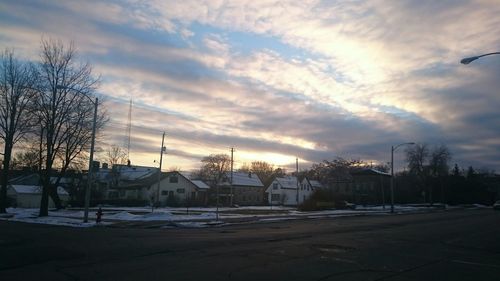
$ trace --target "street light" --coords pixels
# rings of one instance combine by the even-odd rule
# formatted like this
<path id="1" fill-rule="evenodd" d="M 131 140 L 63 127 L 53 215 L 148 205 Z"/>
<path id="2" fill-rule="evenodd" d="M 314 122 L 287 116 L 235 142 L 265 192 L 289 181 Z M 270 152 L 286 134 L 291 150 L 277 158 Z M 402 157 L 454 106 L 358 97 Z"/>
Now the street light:
<path id="1" fill-rule="evenodd" d="M 406 145 L 413 145 L 416 143 L 412 142 L 408 142 L 406 143 L 402 143 L 395 146 L 391 146 L 391 181 L 390 185 L 391 191 L 391 213 L 394 213 L 394 151 L 401 146 Z"/>
<path id="2" fill-rule="evenodd" d="M 97 96 L 94 101 L 88 96 L 80 90 L 69 87 L 63 86 L 56 86 L 56 89 L 62 89 L 73 90 L 82 94 L 94 105 L 94 112 L 92 132 L 89 165 L 89 169 L 88 173 L 87 186 L 85 192 L 85 205 L 83 222 L 86 223 L 88 222 L 88 217 L 90 201 L 91 189 L 91 180 L 93 172 L 93 159 L 95 140 L 96 124 L 97 120 L 98 102 Z"/>
<path id="3" fill-rule="evenodd" d="M 470 57 L 466 58 L 464 58 L 460 61 L 461 63 L 466 65 L 482 57 L 492 55 L 500 55 L 500 52 L 492 52 L 494 53 L 489 53 L 477 56 Z"/>

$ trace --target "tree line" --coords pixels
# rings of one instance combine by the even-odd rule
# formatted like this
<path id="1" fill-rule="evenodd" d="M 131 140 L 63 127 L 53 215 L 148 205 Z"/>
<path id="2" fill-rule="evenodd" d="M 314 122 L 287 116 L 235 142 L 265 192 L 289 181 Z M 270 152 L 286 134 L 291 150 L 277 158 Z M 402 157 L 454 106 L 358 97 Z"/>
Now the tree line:
<path id="1" fill-rule="evenodd" d="M 452 153 L 446 145 L 442 144 L 433 146 L 424 143 L 408 146 L 405 151 L 405 170 L 394 173 L 396 201 L 403 203 L 427 203 L 431 205 L 435 202 L 439 202 L 451 204 L 476 203 L 491 204 L 498 195 L 495 190 L 500 186 L 500 177 L 496 177 L 493 171 L 479 171 L 471 167 L 460 169 L 457 164 L 450 168 Z M 252 172 L 260 178 L 265 187 L 269 186 L 276 177 L 282 177 L 288 175 L 298 176 L 300 180 L 306 177 L 320 182 L 326 187 L 330 187 L 340 182 L 348 182 L 353 181 L 352 174 L 359 170 L 369 168 L 383 172 L 390 173 L 390 163 L 380 163 L 374 165 L 370 162 L 358 159 L 346 159 L 340 157 L 330 160 L 325 160 L 319 163 L 315 163 L 309 168 L 289 173 L 285 170 L 263 161 L 254 161 L 249 164 L 245 163 L 235 171 L 242 172 Z M 194 177 L 206 181 L 210 186 L 215 186 L 225 180 L 230 171 L 231 157 L 226 154 L 213 154 L 203 158 L 199 169 L 193 173 Z"/>
<path id="2" fill-rule="evenodd" d="M 91 143 L 94 106 L 93 98 L 99 85 L 99 78 L 93 74 L 92 65 L 79 60 L 78 53 L 73 43 L 66 44 L 59 40 L 42 38 L 40 44 L 39 59 L 31 61 L 19 59 L 13 50 L 9 49 L 4 50 L 0 58 L 0 139 L 4 146 L 0 196 L 0 213 L 6 213 L 7 197 L 7 188 L 12 167 L 19 161 L 26 162 L 38 171 L 42 190 L 41 202 L 39 216 L 48 216 L 49 196 L 59 210 L 62 206 L 57 191 L 60 181 L 69 170 L 81 168 L 87 159 L 87 151 Z M 108 119 L 102 109 L 98 114 L 96 128 L 99 131 Z M 13 151 L 17 148 L 21 151 L 13 158 Z"/>

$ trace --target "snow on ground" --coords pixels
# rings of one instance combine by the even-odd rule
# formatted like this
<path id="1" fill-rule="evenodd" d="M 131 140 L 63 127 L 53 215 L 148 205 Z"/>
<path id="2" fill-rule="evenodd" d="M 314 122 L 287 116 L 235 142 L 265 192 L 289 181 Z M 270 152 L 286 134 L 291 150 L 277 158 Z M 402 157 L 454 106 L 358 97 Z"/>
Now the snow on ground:
<path id="1" fill-rule="evenodd" d="M 49 212 L 49 216 L 45 217 L 38 217 L 39 209 L 8 208 L 7 210 L 9 217 L 1 218 L 5 220 L 24 222 L 29 223 L 43 224 L 63 226 L 80 227 L 91 227 L 97 224 L 94 222 L 83 223 L 82 219 L 83 217 L 83 212 L 73 212 L 69 211 L 55 212 Z M 64 212 L 67 215 L 71 215 L 72 217 L 61 216 Z M 107 222 L 103 222 L 100 224 L 105 225 L 110 224 Z"/>
<path id="2" fill-rule="evenodd" d="M 171 226 L 166 224 L 165 229 L 178 226 L 182 227 L 195 228 L 218 225 L 225 220 L 233 220 L 242 219 L 265 222 L 305 218 L 313 219 L 317 218 L 365 215 L 390 214 L 390 205 L 386 205 L 385 209 L 381 206 L 359 206 L 354 210 L 330 210 L 307 212 L 301 212 L 292 207 L 273 206 L 271 211 L 270 206 L 248 206 L 236 208 L 219 208 L 219 221 L 215 221 L 216 217 L 216 208 L 175 208 L 155 208 L 152 213 L 150 207 L 102 207 L 103 213 L 103 220 L 102 225 L 107 225 L 119 222 L 149 222 L 153 221 L 166 222 L 172 222 Z M 78 227 L 87 227 L 96 226 L 95 219 L 95 207 L 89 211 L 89 223 L 83 223 L 84 212 L 80 209 L 70 209 L 54 211 L 49 211 L 49 217 L 38 217 L 38 209 L 7 208 L 8 214 L 0 216 L 0 220 L 7 220 L 34 223 Z M 409 213 L 422 212 L 434 209 L 454 209 L 459 207 L 452 207 L 437 203 L 434 208 L 430 208 L 426 205 L 395 205 L 395 213 Z M 489 208 L 491 207 L 475 204 L 462 207 L 477 208 Z"/>

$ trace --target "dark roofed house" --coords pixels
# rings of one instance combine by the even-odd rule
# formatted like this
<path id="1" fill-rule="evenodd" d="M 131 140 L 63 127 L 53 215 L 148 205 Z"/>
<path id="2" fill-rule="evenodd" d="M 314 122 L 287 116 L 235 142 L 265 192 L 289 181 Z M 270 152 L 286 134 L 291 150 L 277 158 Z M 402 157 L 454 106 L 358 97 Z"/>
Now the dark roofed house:
<path id="1" fill-rule="evenodd" d="M 100 188 L 105 195 L 105 199 L 120 200 L 141 200 L 149 203 L 150 199 L 149 194 L 149 189 L 152 184 L 158 180 L 158 168 L 153 167 L 120 165 L 113 165 L 112 169 L 99 169 L 96 175 Z"/>
<path id="2" fill-rule="evenodd" d="M 264 193 L 265 189 L 263 184 L 257 175 L 253 173 L 237 172 L 233 172 L 232 191 L 233 189 L 233 205 L 260 205 L 264 204 Z M 221 183 L 219 185 L 219 194 L 221 203 L 225 205 L 230 205 L 231 191 L 231 174 L 228 172 Z"/>
<path id="3" fill-rule="evenodd" d="M 390 194 L 389 192 L 391 175 L 388 173 L 370 168 L 361 169 L 351 172 L 353 179 L 352 201 L 358 204 L 383 204 L 388 202 L 388 197 Z"/>

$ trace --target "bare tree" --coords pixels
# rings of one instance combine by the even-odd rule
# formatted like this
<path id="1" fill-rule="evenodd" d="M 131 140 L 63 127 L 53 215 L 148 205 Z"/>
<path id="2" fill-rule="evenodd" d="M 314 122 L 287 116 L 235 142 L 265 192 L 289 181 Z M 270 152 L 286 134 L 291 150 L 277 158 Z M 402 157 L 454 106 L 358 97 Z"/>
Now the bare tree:
<path id="1" fill-rule="evenodd" d="M 323 183 L 328 185 L 340 182 L 349 181 L 351 180 L 350 172 L 357 169 L 363 168 L 368 166 L 368 164 L 360 160 L 354 159 L 349 160 L 339 157 L 331 161 L 325 160 L 321 163 L 313 164 L 308 174 L 312 178 L 316 179 Z"/>
<path id="2" fill-rule="evenodd" d="M 224 178 L 227 172 L 230 170 L 231 160 L 229 156 L 225 154 L 213 154 L 205 157 L 201 160 L 202 166 L 200 173 L 202 176 L 214 186 L 220 183 Z"/>
<path id="3" fill-rule="evenodd" d="M 442 144 L 444 145 L 437 146 L 433 148 L 430 158 L 429 166 L 431 175 L 437 177 L 448 175 L 449 171 L 449 162 L 451 159 L 451 153 L 446 145 Z"/>
<path id="4" fill-rule="evenodd" d="M 410 172 L 418 175 L 422 175 L 424 173 L 426 162 L 430 154 L 427 144 L 415 144 L 417 145 L 409 146 L 406 150 L 406 156 Z"/>
<path id="5" fill-rule="evenodd" d="M 28 168 L 32 170 L 38 170 L 40 165 L 39 152 L 38 147 L 37 149 L 36 144 L 32 144 L 26 149 L 15 153 L 10 166 L 14 169 L 17 169 Z"/>
<path id="6" fill-rule="evenodd" d="M 272 182 L 274 175 L 275 177 L 275 173 L 274 165 L 268 163 L 264 161 L 255 161 L 251 163 L 251 172 L 255 173 L 266 187 Z"/>
<path id="7" fill-rule="evenodd" d="M 13 52 L 7 50 L 1 55 L 0 70 L 0 138 L 3 142 L 4 146 L 4 153 L 3 168 L 1 174 L 0 209 L 0 213 L 6 213 L 6 197 L 9 173 L 12 155 L 12 150 L 15 144 L 25 136 L 31 129 L 33 125 L 31 113 L 33 96 L 37 93 L 34 89 L 37 78 L 32 66 L 29 64 L 19 62 L 15 57 Z"/>
<path id="8" fill-rule="evenodd" d="M 264 185 L 265 186 L 266 186 L 271 183 L 275 175 L 274 171 L 275 173 L 274 165 L 268 163 L 264 161 L 253 161 L 250 165 L 246 163 L 243 164 L 237 171 L 247 173 L 251 172 L 257 175 Z"/>
<path id="9" fill-rule="evenodd" d="M 53 185 L 50 190 L 50 194 L 57 208 L 62 208 L 61 203 L 57 192 L 57 188 L 62 178 L 70 168 L 79 170 L 85 165 L 88 160 L 86 155 L 92 136 L 92 129 L 94 109 L 94 105 L 86 99 L 78 99 L 76 102 L 80 104 L 74 108 L 65 119 L 64 122 L 65 137 L 59 150 L 56 155 L 59 161 L 60 167 L 60 171 L 51 183 Z M 102 128 L 107 120 L 105 113 L 101 111 L 97 116 L 96 125 L 96 129 L 98 130 Z"/>
<path id="10" fill-rule="evenodd" d="M 106 151 L 105 160 L 112 166 L 113 166 L 117 164 L 125 164 L 127 159 L 125 158 L 127 158 L 126 154 L 120 146 L 115 145 L 111 145 Z"/>
<path id="11" fill-rule="evenodd" d="M 48 200 L 49 194 L 54 200 L 56 207 L 61 208 L 57 194 L 57 184 L 67 168 L 73 160 L 81 155 L 89 143 L 92 125 L 92 113 L 93 103 L 91 98 L 94 94 L 99 80 L 92 75 L 92 68 L 88 63 L 78 64 L 76 60 L 77 54 L 73 43 L 65 45 L 60 41 L 41 39 L 41 60 L 38 68 L 40 77 L 39 92 L 37 103 L 37 114 L 42 129 L 39 133 L 43 138 L 43 144 L 45 148 L 45 171 L 41 174 L 42 196 L 39 216 L 48 216 Z M 51 181 L 51 175 L 56 161 L 64 158 L 61 172 L 55 183 Z"/>
<path id="12" fill-rule="evenodd" d="M 438 181 L 440 186 L 441 194 L 441 199 L 444 203 L 444 196 L 445 196 L 443 180 L 449 173 L 449 162 L 451 159 L 451 153 L 446 145 L 442 144 L 442 145 L 434 147 L 430 157 L 429 167 L 430 175 Z M 433 204 L 433 190 L 431 187 L 429 197 L 430 195 L 430 203 Z"/>
<path id="13" fill-rule="evenodd" d="M 426 184 L 429 170 L 426 164 L 430 155 L 429 149 L 427 144 L 415 144 L 417 145 L 409 146 L 406 150 L 406 158 L 408 165 L 409 170 L 409 174 L 414 176 L 416 180 L 416 185 L 420 187 L 422 190 L 426 190 Z"/>
<path id="14" fill-rule="evenodd" d="M 181 171 L 181 167 L 177 166 L 171 166 L 166 170 L 169 172 L 176 172 Z"/>

